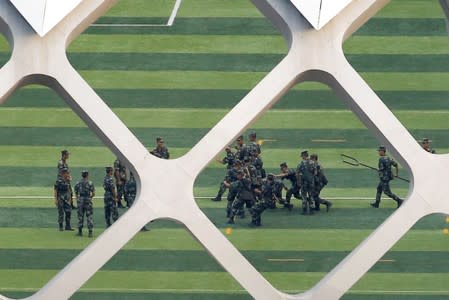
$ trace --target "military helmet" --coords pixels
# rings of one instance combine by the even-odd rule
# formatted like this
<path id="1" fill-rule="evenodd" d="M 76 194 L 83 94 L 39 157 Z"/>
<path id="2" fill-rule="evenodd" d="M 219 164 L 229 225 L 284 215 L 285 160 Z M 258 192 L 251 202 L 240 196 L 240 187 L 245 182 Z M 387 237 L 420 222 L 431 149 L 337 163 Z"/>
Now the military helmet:
<path id="1" fill-rule="evenodd" d="M 253 130 L 251 130 L 248 135 L 250 137 L 256 137 L 256 132 Z"/>
<path id="2" fill-rule="evenodd" d="M 303 156 L 308 157 L 308 152 L 309 151 L 305 150 L 303 151 L 302 151 L 300 155 L 301 155 L 301 158 Z"/>
<path id="3" fill-rule="evenodd" d="M 84 178 L 86 178 L 87 177 L 89 173 L 88 170 L 84 170 L 81 172 L 81 176 Z"/>
<path id="4" fill-rule="evenodd" d="M 287 163 L 286 162 L 282 162 L 280 165 L 280 168 L 284 168 L 287 167 Z"/>
<path id="5" fill-rule="evenodd" d="M 271 180 L 270 181 L 274 180 L 274 174 L 269 173 L 267 176 L 267 180 Z"/>
<path id="6" fill-rule="evenodd" d="M 106 172 L 107 173 L 108 173 L 113 170 L 113 168 L 109 166 L 105 168 Z"/>
<path id="7" fill-rule="evenodd" d="M 61 151 L 61 155 L 65 155 L 69 154 L 69 151 L 65 149 Z"/>
<path id="8" fill-rule="evenodd" d="M 316 154 L 311 154 L 310 157 L 312 160 L 318 160 L 318 155 Z"/>
<path id="9" fill-rule="evenodd" d="M 426 144 L 430 142 L 431 141 L 427 138 L 423 138 L 422 140 L 422 144 Z"/>
<path id="10" fill-rule="evenodd" d="M 384 145 L 380 145 L 378 149 L 378 151 L 386 151 L 386 147 Z"/>

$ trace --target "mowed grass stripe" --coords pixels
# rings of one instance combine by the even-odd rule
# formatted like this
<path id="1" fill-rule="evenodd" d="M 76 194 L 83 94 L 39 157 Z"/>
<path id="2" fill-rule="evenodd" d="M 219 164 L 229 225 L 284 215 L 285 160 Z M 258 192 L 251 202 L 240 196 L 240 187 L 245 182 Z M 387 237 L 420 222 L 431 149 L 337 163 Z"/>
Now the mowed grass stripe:
<path id="1" fill-rule="evenodd" d="M 56 163 L 54 167 L 22 167 L 18 166 L 12 167 L 2 167 L 0 170 L 0 175 L 3 179 L 0 183 L 1 187 L 14 186 L 24 186 L 49 187 L 49 189 L 53 186 L 56 180 Z M 332 168 L 326 168 L 326 175 L 329 179 L 328 187 L 351 188 L 364 188 L 377 185 L 377 175 L 373 171 L 366 168 L 355 168 L 351 169 L 347 168 L 342 169 Z M 207 168 L 196 178 L 195 187 L 201 187 L 216 186 L 217 190 L 219 184 L 223 179 L 225 175 L 225 170 L 217 168 Z M 101 188 L 106 166 L 112 166 L 114 160 L 102 167 L 90 167 L 87 161 L 83 167 L 70 167 L 74 180 L 78 181 L 82 170 L 88 169 L 90 177 L 99 188 Z M 278 173 L 280 168 L 272 166 L 273 168 L 266 168 L 266 173 Z M 408 186 L 408 184 L 398 180 L 395 186 L 404 187 Z M 290 164 L 292 168 L 296 168 L 298 162 Z M 279 159 L 277 166 L 285 160 Z M 400 174 L 407 177 L 404 171 Z"/>
<path id="2" fill-rule="evenodd" d="M 180 35 L 184 34 L 193 35 L 280 35 L 279 31 L 265 18 L 239 18 L 233 17 L 191 18 L 177 17 L 172 27 L 91 27 L 85 32 L 89 34 L 175 34 Z M 374 18 L 370 20 L 355 33 L 355 35 L 374 36 L 445 36 L 447 33 L 443 16 L 439 14 L 438 18 Z M 122 17 L 102 17 L 96 23 L 103 24 L 162 24 L 166 23 L 168 18 Z"/>
<path id="3" fill-rule="evenodd" d="M 278 129 L 270 129 L 262 128 L 257 130 L 258 137 L 263 149 L 294 149 L 299 147 L 316 148 L 332 148 L 336 149 L 359 148 L 363 149 L 375 147 L 379 142 L 368 129 Z M 34 150 L 48 157 L 50 153 L 45 153 L 50 146 L 59 147 L 63 145 L 67 147 L 100 147 L 104 145 L 90 129 L 78 127 L 61 128 L 55 127 L 0 127 L 0 134 L 3 138 L 0 142 L 0 152 L 11 157 L 25 155 L 29 152 L 29 148 L 22 149 L 22 147 L 33 146 L 45 146 L 41 149 L 36 147 L 30 155 L 35 156 Z M 151 146 L 154 142 L 153 136 L 163 136 L 172 148 L 189 148 L 196 144 L 209 130 L 208 128 L 129 128 L 144 145 Z M 436 142 L 438 148 L 449 148 L 449 141 L 446 128 L 442 130 L 414 129 L 409 131 L 418 141 L 424 136 Z M 185 149 L 173 149 L 178 153 L 183 153 Z M 51 149 L 53 155 L 59 151 Z M 18 152 L 11 153 L 13 149 Z M 3 165 L 1 158 L 0 165 Z M 81 149 L 84 151 L 89 149 Z"/>
<path id="4" fill-rule="evenodd" d="M 143 272 L 99 271 L 81 289 L 91 290 L 100 287 L 104 290 L 112 290 L 139 289 L 143 291 L 154 289 L 159 291 L 177 289 L 187 292 L 194 292 L 199 290 L 220 291 L 230 290 L 235 291 L 241 291 L 241 288 L 227 272 Z M 353 290 L 362 291 L 412 291 L 422 292 L 431 291 L 447 293 L 447 283 L 448 275 L 444 273 L 425 274 L 421 273 L 402 274 L 399 277 L 397 273 L 369 273 L 358 283 L 354 286 Z M 42 286 L 56 274 L 56 270 L 25 270 L 0 270 L 0 285 L 8 288 L 8 290 L 21 289 L 24 285 L 28 288 L 38 288 Z M 271 272 L 264 272 L 264 277 L 279 289 L 294 292 L 307 290 L 317 283 L 326 274 L 318 272 L 297 272 L 293 273 Z"/>
<path id="5" fill-rule="evenodd" d="M 298 206 L 299 200 L 292 200 L 296 208 L 290 212 L 285 209 L 268 210 L 264 213 L 262 218 L 263 228 L 268 229 L 326 229 L 330 228 L 343 230 L 352 228 L 365 229 L 375 229 L 390 215 L 394 212 L 395 208 L 387 208 L 382 203 L 382 209 L 375 210 L 368 205 L 364 208 L 345 208 L 339 209 L 337 203 L 333 209 L 327 214 L 324 208 L 323 211 L 313 216 L 305 216 L 301 215 L 302 210 Z M 57 212 L 56 208 L 2 208 L 0 223 L 1 227 L 18 228 L 28 228 L 32 227 L 45 228 L 54 228 L 56 234 L 68 234 L 73 236 L 74 233 L 70 233 L 56 232 L 57 228 Z M 202 210 L 218 228 L 224 228 L 228 227 L 225 208 L 203 208 Z M 442 229 L 445 224 L 445 220 L 439 215 L 435 215 L 427 218 L 419 222 L 414 228 L 419 229 L 434 230 L 443 235 Z M 182 225 L 166 220 L 162 220 L 149 226 L 152 228 L 180 228 Z M 100 209 L 94 212 L 94 220 L 96 228 L 105 228 L 104 212 Z M 242 219 L 237 219 L 236 224 L 232 226 L 236 231 L 247 227 L 250 221 L 249 217 Z M 127 210 L 119 210 L 122 215 Z M 76 220 L 73 220 L 73 226 L 76 227 Z M 384 202 L 393 201 L 385 199 Z"/>
<path id="6" fill-rule="evenodd" d="M 180 109 L 184 108 L 211 109 L 229 109 L 237 104 L 249 91 L 243 90 L 171 89 L 97 89 L 96 91 L 103 100 L 112 108 L 173 108 Z M 449 110 L 449 91 L 375 91 L 390 109 L 397 110 L 411 109 L 418 110 Z M 345 104 L 331 91 L 323 86 L 323 90 L 306 90 L 303 85 L 299 85 L 299 90 L 289 90 L 272 108 L 277 109 L 325 109 L 329 110 L 340 109 L 346 109 Z M 65 102 L 51 90 L 34 86 L 16 91 L 2 107 L 67 107 Z"/>
<path id="7" fill-rule="evenodd" d="M 333 229 L 319 229 L 301 228 L 275 229 L 263 227 L 261 230 L 244 227 L 234 229 L 231 234 L 226 236 L 238 249 L 248 251 L 314 251 L 318 250 L 327 251 L 351 251 L 371 233 L 372 229 L 360 229 L 348 228 L 343 230 Z M 38 249 L 47 250 L 52 249 L 81 250 L 88 246 L 92 239 L 76 237 L 73 232 L 58 232 L 56 226 L 52 228 L 0 228 L 0 235 L 2 239 L 0 249 Z M 149 232 L 137 234 L 124 248 L 124 250 L 192 250 L 199 251 L 205 249 L 183 228 L 154 228 Z M 393 247 L 392 251 L 447 251 L 447 236 L 442 234 L 441 230 L 414 230 L 410 231 Z M 94 227 L 94 237 L 98 236 L 103 232 L 103 228 Z M 222 233 L 225 234 L 225 228 L 221 228 Z M 156 224 L 161 221 L 155 221 L 152 225 Z"/>
<path id="8" fill-rule="evenodd" d="M 102 271 L 153 271 L 176 272 L 226 272 L 206 251 L 164 250 L 121 250 L 109 261 L 102 267 Z M 240 252 L 261 272 L 328 272 L 347 256 L 350 252 L 334 251 L 328 251 L 321 249 L 316 251 L 244 251 Z M 432 251 L 407 251 L 403 252 L 391 251 L 369 270 L 375 273 L 445 273 L 449 267 L 448 252 Z M 47 249 L 0 249 L 0 269 L 17 269 L 44 270 L 61 269 L 79 254 L 79 250 Z"/>
<path id="9" fill-rule="evenodd" d="M 44 168 L 38 172 L 46 172 L 54 169 L 56 174 L 56 166 L 60 156 L 61 147 L 3 146 L 0 149 L 0 166 L 5 168 L 9 167 L 11 171 L 22 168 L 24 173 L 33 171 L 32 168 Z M 342 162 L 341 153 L 353 156 L 367 164 L 376 165 L 378 161 L 377 144 L 372 148 L 339 148 L 334 144 L 334 148 L 325 148 L 319 147 L 315 148 L 307 147 L 310 153 L 315 153 L 319 154 L 319 159 L 324 169 L 359 170 L 365 170 L 362 168 L 357 168 Z M 111 152 L 105 147 L 69 147 L 71 154 L 68 162 L 71 169 L 78 169 L 87 167 L 100 169 L 104 166 L 112 164 L 115 158 Z M 282 149 L 262 146 L 262 155 L 264 162 L 264 167 L 269 170 L 279 168 L 279 164 L 284 161 L 288 163 L 289 167 L 295 168 L 299 161 L 299 152 L 303 149 L 298 147 Z M 226 169 L 224 165 L 212 159 L 207 169 L 213 172 L 219 172 L 224 175 Z M 174 148 L 170 147 L 169 151 L 174 158 L 178 157 L 187 152 L 188 148 Z M 217 155 L 218 158 L 223 158 L 224 152 Z M 447 151 L 447 147 L 442 149 L 438 148 L 443 153 Z"/>
<path id="10" fill-rule="evenodd" d="M 77 70 L 101 70 L 156 71 L 165 70 L 206 71 L 226 71 L 249 72 L 267 72 L 271 70 L 282 60 L 283 56 L 274 54 L 198 54 L 134 53 L 69 53 L 69 59 Z M 362 72 L 449 72 L 449 54 L 431 55 L 355 55 L 347 55 L 349 61 L 357 71 Z M 5 56 L 10 54 L 3 53 L 0 57 Z"/>
<path id="11" fill-rule="evenodd" d="M 167 128 L 212 128 L 219 120 L 225 116 L 228 111 L 220 109 L 203 109 L 199 110 L 189 109 L 113 109 L 118 117 L 130 128 Z M 362 129 L 366 128 L 351 110 L 269 110 L 251 127 L 255 129 L 263 128 L 282 129 L 336 129 Z M 0 127 L 55 127 L 59 128 L 66 127 L 72 128 L 87 127 L 72 110 L 59 108 L 5 108 L 0 111 Z M 401 110 L 394 112 L 398 119 L 409 129 L 423 129 L 434 130 L 449 129 L 447 119 L 449 111 L 411 111 Z M 423 118 L 433 122 L 422 122 Z M 327 122 L 319 122 L 320 119 Z"/>
<path id="12" fill-rule="evenodd" d="M 90 35 L 82 35 L 70 45 L 68 52 L 105 53 L 121 53 L 125 52 L 142 53 L 198 53 L 231 54 L 287 54 L 287 45 L 281 36 L 219 35 L 210 35 L 206 36 L 198 35 L 100 35 Z M 449 50 L 447 46 L 447 37 L 442 36 L 422 37 L 408 37 L 400 36 L 396 37 L 380 36 L 355 36 L 345 42 L 344 49 L 346 54 L 408 54 L 412 55 L 419 54 L 447 54 Z M 0 51 L 7 52 L 9 48 L 4 41 L 0 46 Z"/>

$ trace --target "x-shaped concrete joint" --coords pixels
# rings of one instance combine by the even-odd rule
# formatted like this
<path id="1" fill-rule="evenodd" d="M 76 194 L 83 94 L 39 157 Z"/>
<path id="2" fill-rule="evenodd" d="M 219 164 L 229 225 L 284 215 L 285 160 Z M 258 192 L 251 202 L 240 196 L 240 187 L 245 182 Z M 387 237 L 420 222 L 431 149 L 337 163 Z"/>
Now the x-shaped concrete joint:
<path id="1" fill-rule="evenodd" d="M 153 157 L 130 131 L 71 66 L 66 57 L 65 49 L 84 29 L 114 4 L 115 0 L 85 0 L 55 28 L 44 37 L 38 37 L 7 0 L 0 0 L 0 28 L 13 47 L 12 58 L 0 71 L 0 103 L 5 101 L 12 92 L 22 85 L 36 83 L 47 85 L 57 91 L 69 105 L 116 155 L 126 163 L 136 175 L 139 187 L 136 201 L 132 208 L 82 252 L 39 291 L 29 298 L 42 299 L 65 299 L 71 296 L 148 222 L 160 218 L 172 219 L 183 223 L 192 234 L 255 299 L 338 299 L 423 216 L 437 212 L 449 213 L 449 204 L 446 200 L 449 189 L 439 185 L 440 175 L 449 173 L 449 158 L 445 155 L 432 155 L 423 151 L 408 132 L 344 58 L 342 42 L 388 2 L 388 0 L 355 0 L 334 19 L 319 31 L 314 30 L 288 0 L 252 0 L 255 4 L 283 33 L 289 46 L 289 52 L 283 60 L 183 157 L 166 161 Z M 382 143 L 386 144 L 403 165 L 409 168 L 412 178 L 411 189 L 407 201 L 370 236 L 319 283 L 305 294 L 288 295 L 275 289 L 217 229 L 196 205 L 193 195 L 194 180 L 202 169 L 229 143 L 272 105 L 295 84 L 308 80 L 324 82 L 333 88 Z M 443 8 L 448 11 L 448 0 L 440 0 Z"/>

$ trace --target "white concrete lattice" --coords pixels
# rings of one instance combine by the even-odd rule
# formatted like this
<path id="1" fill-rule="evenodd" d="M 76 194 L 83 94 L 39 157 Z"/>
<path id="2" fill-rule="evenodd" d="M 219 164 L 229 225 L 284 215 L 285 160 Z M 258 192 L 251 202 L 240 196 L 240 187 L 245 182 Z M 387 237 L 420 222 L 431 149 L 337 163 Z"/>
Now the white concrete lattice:
<path id="1" fill-rule="evenodd" d="M 289 0 L 253 0 L 254 4 L 264 13 L 283 34 L 290 48 L 286 57 L 184 156 L 173 160 L 162 160 L 150 155 L 140 142 L 71 66 L 64 53 L 70 42 L 114 4 L 117 0 L 84 0 L 66 17 L 43 37 L 36 34 L 8 0 L 0 0 L 0 29 L 13 47 L 11 59 L 0 70 L 0 104 L 18 87 L 32 83 L 43 84 L 57 91 L 67 103 L 117 156 L 125 161 L 137 176 L 139 190 L 134 206 L 84 250 L 30 299 L 68 299 L 139 231 L 144 224 L 157 218 L 169 218 L 183 223 L 187 229 L 228 272 L 256 299 L 338 299 L 355 283 L 421 218 L 432 213 L 449 213 L 449 186 L 439 184 L 440 178 L 449 176 L 449 155 L 434 155 L 426 153 L 346 60 L 342 50 L 342 43 L 390 0 L 354 0 L 320 30 L 314 30 Z M 196 205 L 193 195 L 194 180 L 201 170 L 230 142 L 268 109 L 295 84 L 304 81 L 320 81 L 332 87 L 379 140 L 386 145 L 403 166 L 407 167 L 412 178 L 409 194 L 405 203 L 313 288 L 303 294 L 289 295 L 275 289 L 220 232 Z M 449 19 L 449 0 L 439 0 Z M 157 170 L 163 170 L 156 179 L 152 174 Z M 172 189 L 174 181 L 179 188 Z"/>

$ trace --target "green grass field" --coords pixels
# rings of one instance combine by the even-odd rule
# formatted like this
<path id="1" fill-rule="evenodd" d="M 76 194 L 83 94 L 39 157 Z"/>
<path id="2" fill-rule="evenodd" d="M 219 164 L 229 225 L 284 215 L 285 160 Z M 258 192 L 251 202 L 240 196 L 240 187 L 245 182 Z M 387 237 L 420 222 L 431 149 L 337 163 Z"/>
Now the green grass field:
<path id="1" fill-rule="evenodd" d="M 173 27 L 123 27 L 92 26 L 69 46 L 68 57 L 73 65 L 112 109 L 147 147 L 152 148 L 156 136 L 163 136 L 173 157 L 180 157 L 196 143 L 281 60 L 287 49 L 280 35 L 248 0 L 184 0 Z M 371 165 L 376 165 L 378 141 L 327 87 L 316 83 L 304 83 L 291 90 L 251 127 L 257 130 L 258 138 L 263 139 L 262 154 L 267 172 L 278 172 L 279 163 L 286 161 L 292 167 L 296 166 L 302 149 L 318 153 L 330 182 L 322 194 L 334 202 L 333 210 L 310 217 L 300 215 L 299 202 L 295 200 L 292 213 L 282 209 L 270 210 L 263 214 L 263 227 L 255 229 L 247 227 L 248 219 L 238 220 L 228 238 L 275 287 L 290 293 L 305 291 L 313 286 L 394 211 L 395 203 L 385 198 L 378 210 L 368 207 L 375 194 L 377 178 L 372 170 L 351 167 L 341 162 L 340 153 L 350 154 Z M 99 192 L 95 204 L 95 237 L 104 230 L 101 185 L 105 166 L 113 164 L 114 156 L 53 91 L 37 85 L 19 89 L 0 109 L 0 278 L 0 293 L 9 297 L 25 297 L 40 288 L 92 241 L 87 238 L 77 238 L 70 232 L 57 232 L 56 213 L 51 197 L 60 151 L 66 147 L 71 153 L 69 164 L 74 178 L 78 179 L 81 170 L 88 168 Z M 378 15 L 367 23 L 344 44 L 347 58 L 416 139 L 430 137 L 438 153 L 449 153 L 449 43 L 443 14 L 436 0 L 393 0 Z M 158 220 L 151 224 L 152 231 L 138 234 L 71 299 L 251 299 L 239 284 L 178 224 L 165 220 Z M 449 226 L 444 215 L 431 215 L 420 221 L 343 298 L 347 300 L 399 299 L 426 300 L 447 299 L 449 295 L 449 236 L 442 233 Z M 176 0 L 121 0 L 108 14 L 96 22 L 102 24 L 165 24 Z M 211 202 L 224 175 L 224 166 L 212 161 L 196 180 L 194 191 L 198 204 L 220 230 L 226 232 L 224 202 Z M 11 56 L 6 41 L 0 38 L 0 67 Z M 408 184 L 394 180 L 392 190 L 404 198 L 407 194 Z M 407 171 L 401 168 L 401 176 L 408 177 Z"/>

